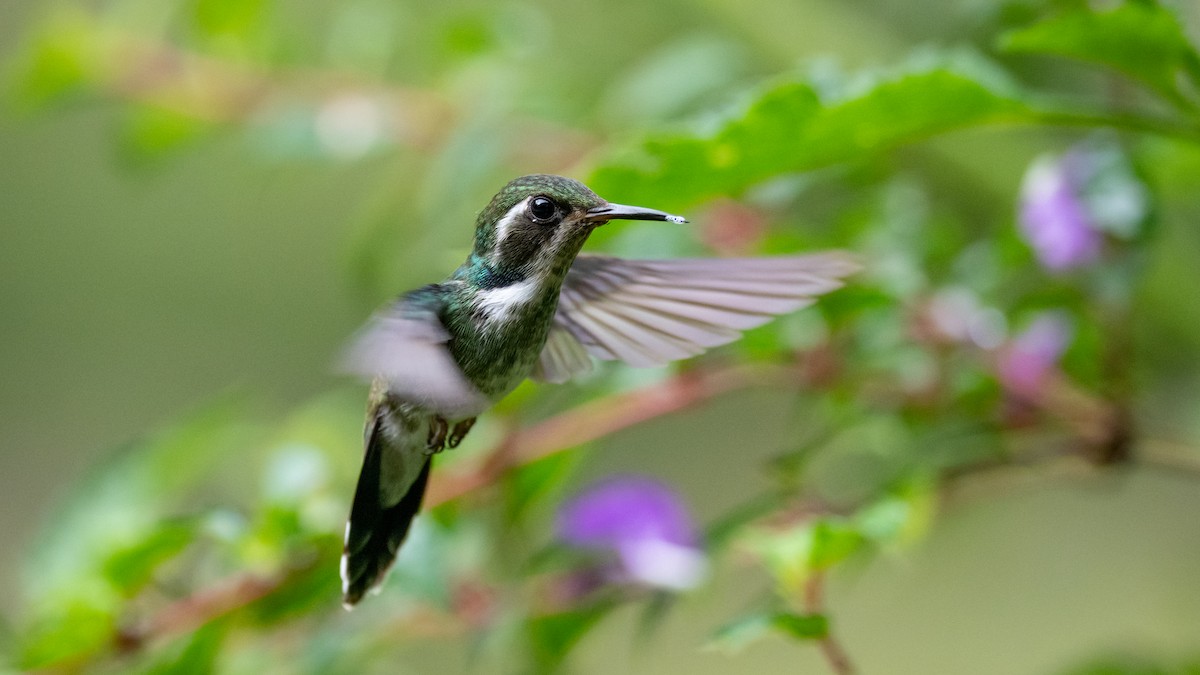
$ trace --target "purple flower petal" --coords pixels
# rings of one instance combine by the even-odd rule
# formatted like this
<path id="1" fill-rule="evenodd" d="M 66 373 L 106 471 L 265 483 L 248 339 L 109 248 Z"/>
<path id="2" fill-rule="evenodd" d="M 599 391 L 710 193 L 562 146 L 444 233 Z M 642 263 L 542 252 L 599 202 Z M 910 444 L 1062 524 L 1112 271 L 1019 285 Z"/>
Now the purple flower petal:
<path id="1" fill-rule="evenodd" d="M 558 536 L 567 543 L 582 548 L 609 550 L 615 553 L 626 577 L 650 585 L 674 589 L 688 588 L 697 584 L 704 575 L 706 564 L 698 545 L 696 529 L 680 497 L 663 483 L 647 477 L 625 476 L 612 478 L 592 485 L 560 508 L 557 523 Z"/>
<path id="2" fill-rule="evenodd" d="M 1021 190 L 1020 230 L 1044 267 L 1056 271 L 1061 271 L 1089 264 L 1099 258 L 1103 240 L 1102 234 L 1096 228 L 1068 168 L 1070 164 L 1065 158 L 1055 159 L 1043 157 L 1034 163 L 1026 174 Z"/>
<path id="3" fill-rule="evenodd" d="M 1001 356 L 998 365 L 998 375 L 1003 386 L 1011 392 L 1028 397 L 1034 397 L 1039 393 L 1046 379 L 1057 367 L 1059 360 L 1070 342 L 1071 328 L 1066 316 L 1058 312 L 1045 312 L 1039 316 L 1009 344 Z"/>
<path id="4" fill-rule="evenodd" d="M 707 562 L 703 553 L 696 548 L 682 545 L 655 538 L 625 540 L 618 545 L 619 558 L 625 571 L 633 580 L 652 586 L 674 590 L 683 590 L 694 587 L 702 581 L 707 572 Z"/>
<path id="5" fill-rule="evenodd" d="M 654 538 L 682 545 L 694 545 L 695 532 L 690 518 L 681 500 L 669 487 L 653 479 L 635 476 L 625 476 L 607 479 L 591 486 L 560 508 L 558 522 L 558 530 L 562 538 L 570 543 L 587 547 L 614 547 L 622 541 L 631 539 Z"/>

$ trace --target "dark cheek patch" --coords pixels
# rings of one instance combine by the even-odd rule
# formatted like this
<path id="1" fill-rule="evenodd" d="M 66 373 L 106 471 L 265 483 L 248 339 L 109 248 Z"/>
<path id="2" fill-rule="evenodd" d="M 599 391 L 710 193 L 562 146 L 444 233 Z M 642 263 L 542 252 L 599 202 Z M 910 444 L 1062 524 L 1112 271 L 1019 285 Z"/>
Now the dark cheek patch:
<path id="1" fill-rule="evenodd" d="M 499 250 L 501 263 L 506 266 L 519 266 L 524 265 L 533 260 L 541 249 L 548 244 L 553 232 L 553 228 L 537 226 L 527 221 L 514 223 L 501 245 Z"/>

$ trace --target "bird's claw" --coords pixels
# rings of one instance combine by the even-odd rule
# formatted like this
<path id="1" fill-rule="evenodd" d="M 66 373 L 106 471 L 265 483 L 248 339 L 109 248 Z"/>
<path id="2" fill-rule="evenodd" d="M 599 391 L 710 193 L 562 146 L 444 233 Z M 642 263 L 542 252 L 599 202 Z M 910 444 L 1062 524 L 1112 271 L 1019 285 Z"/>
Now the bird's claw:
<path id="1" fill-rule="evenodd" d="M 427 454 L 435 454 L 444 450 L 446 444 L 448 429 L 448 422 L 443 418 L 439 416 L 433 416 L 430 421 L 428 438 L 426 446 Z"/>
<path id="2" fill-rule="evenodd" d="M 447 420 L 440 416 L 433 416 L 430 420 L 425 453 L 430 455 L 440 453 L 446 448 L 456 448 L 474 425 L 476 418 L 470 418 L 459 422 L 454 425 L 452 431 Z"/>
<path id="3" fill-rule="evenodd" d="M 473 417 L 457 423 L 454 427 L 447 441 L 448 448 L 456 448 L 474 425 L 476 418 Z"/>

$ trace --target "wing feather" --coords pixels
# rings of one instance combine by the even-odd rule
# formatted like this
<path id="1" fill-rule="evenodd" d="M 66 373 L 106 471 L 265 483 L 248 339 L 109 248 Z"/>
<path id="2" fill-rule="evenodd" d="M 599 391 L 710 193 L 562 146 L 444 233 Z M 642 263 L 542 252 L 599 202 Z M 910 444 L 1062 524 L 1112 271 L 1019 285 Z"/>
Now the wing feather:
<path id="1" fill-rule="evenodd" d="M 813 255 L 730 259 L 629 260 L 599 256 L 579 256 L 570 270 L 563 285 L 557 315 L 539 366 L 540 378 L 558 382 L 584 370 L 575 359 L 568 368 L 563 360 L 570 352 L 576 360 L 584 352 L 602 360 L 620 360 L 636 366 L 654 366 L 695 355 L 739 338 L 740 332 L 763 324 L 774 316 L 795 311 L 813 303 L 816 296 L 841 287 L 841 279 L 859 269 L 844 253 L 825 253 Z M 568 346 L 573 341 L 580 349 Z"/>
<path id="2" fill-rule="evenodd" d="M 535 367 L 534 379 L 555 383 L 563 383 L 572 378 L 589 372 L 592 367 L 591 357 L 582 344 L 567 331 L 559 329 L 551 331 L 541 354 L 539 362 Z"/>
<path id="3" fill-rule="evenodd" d="M 381 377 L 386 381 L 389 393 L 401 399 L 435 411 L 450 419 L 473 416 L 487 407 L 488 401 L 462 372 L 446 345 L 450 337 L 439 317 L 436 295 L 422 290 L 403 296 L 390 307 L 376 314 L 350 342 L 339 362 L 340 370 L 369 378 Z"/>

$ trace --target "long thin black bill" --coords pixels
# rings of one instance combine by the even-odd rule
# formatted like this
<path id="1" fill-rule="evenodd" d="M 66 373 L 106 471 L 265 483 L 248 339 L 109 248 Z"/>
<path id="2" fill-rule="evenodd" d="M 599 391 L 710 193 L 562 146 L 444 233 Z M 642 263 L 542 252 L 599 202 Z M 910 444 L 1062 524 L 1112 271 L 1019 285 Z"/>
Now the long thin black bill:
<path id="1" fill-rule="evenodd" d="M 663 221 L 677 223 L 684 223 L 688 222 L 685 218 L 658 210 L 642 207 L 608 203 L 588 210 L 586 220 L 594 222 L 602 222 L 612 220 L 638 220 Z"/>

